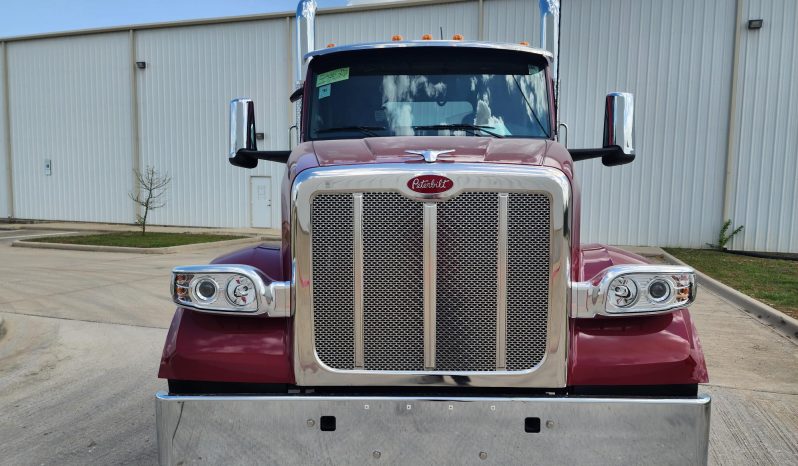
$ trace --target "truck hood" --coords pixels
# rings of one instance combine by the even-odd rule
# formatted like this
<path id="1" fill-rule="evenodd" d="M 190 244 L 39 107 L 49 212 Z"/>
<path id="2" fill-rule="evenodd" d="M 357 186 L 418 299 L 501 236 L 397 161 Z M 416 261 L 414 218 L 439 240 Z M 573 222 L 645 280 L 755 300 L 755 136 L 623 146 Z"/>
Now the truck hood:
<path id="1" fill-rule="evenodd" d="M 490 163 L 510 163 L 534 165 L 542 165 L 550 141 L 543 139 L 509 138 L 503 139 L 486 137 L 460 136 L 445 137 L 437 136 L 404 136 L 402 137 L 390 137 L 313 141 L 313 150 L 320 166 L 342 165 L 346 164 L 423 162 L 422 155 L 410 154 L 406 150 L 422 151 L 427 150 L 443 151 L 452 150 L 454 152 L 438 155 L 438 163 L 452 162 L 465 163 L 485 162 Z"/>

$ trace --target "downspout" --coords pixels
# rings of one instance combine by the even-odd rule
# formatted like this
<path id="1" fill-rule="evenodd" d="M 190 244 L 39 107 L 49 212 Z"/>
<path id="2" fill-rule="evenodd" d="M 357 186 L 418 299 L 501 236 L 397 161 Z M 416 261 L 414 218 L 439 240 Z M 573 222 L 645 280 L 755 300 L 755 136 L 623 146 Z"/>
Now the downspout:
<path id="1" fill-rule="evenodd" d="M 11 135 L 10 95 L 8 56 L 8 42 L 3 42 L 3 52 L 2 56 L 3 62 L 3 87 L 2 91 L 4 96 L 4 118 L 5 144 L 6 158 L 5 163 L 6 167 L 7 209 L 7 215 L 9 219 L 15 218 L 13 194 L 14 196 L 13 181 L 13 165 Z"/>
<path id="2" fill-rule="evenodd" d="M 723 194 L 724 192 L 721 226 L 726 220 L 730 219 L 733 189 L 734 175 L 734 154 L 736 147 L 735 140 L 736 126 L 737 100 L 739 81 L 739 62 L 742 22 L 742 17 L 744 6 L 744 0 L 737 0 L 736 5 L 735 31 L 734 40 L 730 102 L 728 118 L 727 147 L 725 165 Z"/>

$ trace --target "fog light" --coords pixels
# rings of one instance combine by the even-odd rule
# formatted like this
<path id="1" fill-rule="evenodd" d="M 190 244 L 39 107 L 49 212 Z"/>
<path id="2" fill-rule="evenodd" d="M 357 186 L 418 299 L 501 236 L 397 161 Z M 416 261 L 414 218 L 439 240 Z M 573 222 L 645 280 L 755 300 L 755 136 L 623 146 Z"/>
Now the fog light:
<path id="1" fill-rule="evenodd" d="M 648 293 L 650 300 L 654 303 L 659 303 L 664 301 L 668 299 L 670 294 L 670 286 L 665 280 L 659 279 L 655 279 L 650 282 L 648 288 Z"/>
<path id="2" fill-rule="evenodd" d="M 195 293 L 198 299 L 206 303 L 210 302 L 215 301 L 218 290 L 218 286 L 215 281 L 210 278 L 202 278 L 198 280 L 195 286 Z"/>

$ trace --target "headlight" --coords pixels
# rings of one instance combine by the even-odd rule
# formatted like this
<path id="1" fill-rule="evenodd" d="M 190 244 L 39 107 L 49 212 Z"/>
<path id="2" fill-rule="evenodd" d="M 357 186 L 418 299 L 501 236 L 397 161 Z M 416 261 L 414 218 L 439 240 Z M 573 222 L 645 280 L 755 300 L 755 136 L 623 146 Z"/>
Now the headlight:
<path id="1" fill-rule="evenodd" d="M 572 283 L 573 297 L 573 317 L 591 317 L 597 315 L 634 315 L 653 314 L 671 311 L 688 306 L 694 301 L 697 289 L 694 271 L 691 267 L 662 265 L 621 265 L 607 268 L 589 282 Z"/>
<path id="2" fill-rule="evenodd" d="M 247 315 L 256 315 L 267 314 L 271 317 L 284 317 L 290 315 L 289 293 L 290 289 L 289 282 L 267 282 L 268 278 L 257 269 L 246 265 L 202 265 L 198 266 L 185 266 L 173 268 L 171 288 L 173 299 L 176 304 L 202 312 Z"/>

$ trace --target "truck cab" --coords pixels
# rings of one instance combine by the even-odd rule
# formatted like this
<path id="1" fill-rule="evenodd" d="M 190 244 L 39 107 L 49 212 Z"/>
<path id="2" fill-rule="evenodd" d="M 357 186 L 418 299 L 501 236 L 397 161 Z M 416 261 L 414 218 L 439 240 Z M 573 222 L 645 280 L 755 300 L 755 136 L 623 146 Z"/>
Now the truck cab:
<path id="1" fill-rule="evenodd" d="M 158 372 L 170 389 L 155 396 L 161 464 L 201 461 L 248 463 L 475 463 L 633 463 L 704 464 L 707 457 L 710 398 L 698 393 L 698 384 L 708 380 L 703 354 L 688 308 L 697 295 L 695 272 L 688 267 L 649 264 L 644 258 L 609 246 L 580 243 L 580 191 L 575 175 L 579 160 L 600 157 L 607 168 L 634 160 L 632 95 L 616 92 L 607 96 L 604 139 L 601 148 L 570 150 L 559 142 L 554 54 L 525 45 L 455 40 L 397 40 L 317 49 L 311 44 L 299 63 L 302 74 L 292 98 L 297 104 L 296 147 L 285 151 L 258 151 L 252 100 L 232 101 L 229 163 L 250 169 L 263 160 L 287 163 L 282 188 L 282 244 L 251 247 L 217 258 L 212 264 L 175 267 L 170 286 L 177 307 Z M 312 36 L 312 17 L 306 0 L 298 6 L 298 24 Z"/>

